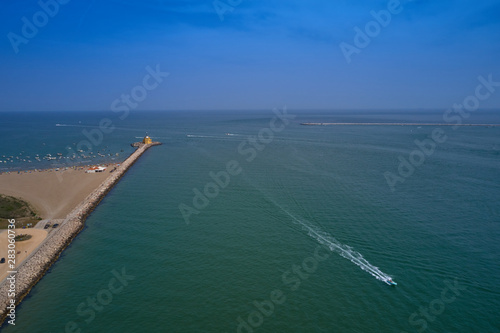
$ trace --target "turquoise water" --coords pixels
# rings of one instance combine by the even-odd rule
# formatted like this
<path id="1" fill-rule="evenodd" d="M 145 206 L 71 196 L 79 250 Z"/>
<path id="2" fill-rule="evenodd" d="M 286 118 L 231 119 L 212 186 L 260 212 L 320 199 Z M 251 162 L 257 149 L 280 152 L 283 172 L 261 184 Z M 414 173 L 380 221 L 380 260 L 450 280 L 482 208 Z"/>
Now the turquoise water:
<path id="1" fill-rule="evenodd" d="M 259 147 L 252 162 L 239 149 L 249 137 L 268 127 L 273 112 L 135 113 L 123 121 L 114 115 L 97 113 L 30 115 L 0 114 L 3 140 L 14 144 L 7 146 L 9 156 L 24 151 L 54 154 L 83 139 L 82 129 L 91 129 L 104 117 L 109 117 L 117 127 L 94 150 L 107 146 L 110 152 L 130 153 L 129 143 L 147 132 L 164 145 L 150 149 L 133 167 L 90 216 L 83 230 L 18 308 L 16 326 L 3 325 L 2 332 L 65 332 L 77 327 L 85 332 L 499 332 L 500 238 L 500 128 L 484 127 L 442 128 L 448 136 L 413 174 L 391 191 L 383 174 L 387 171 L 397 174 L 398 156 L 408 157 L 415 148 L 414 139 L 424 140 L 435 128 L 423 126 L 371 126 L 323 127 L 299 126 L 301 121 L 439 121 L 439 112 L 429 114 L 373 112 L 336 113 L 296 112 L 297 118 Z M 209 204 L 190 216 L 188 225 L 178 208 L 181 203 L 193 207 L 194 188 L 201 190 L 212 181 L 209 172 L 218 173 L 235 159 L 242 172 L 229 177 L 229 184 L 208 199 Z M 497 114 L 480 114 L 470 121 L 499 123 Z M 399 285 L 393 288 L 380 280 L 391 276 Z M 130 277 L 122 283 L 115 277 L 123 271 Z M 88 297 L 98 300 L 93 310 Z"/>

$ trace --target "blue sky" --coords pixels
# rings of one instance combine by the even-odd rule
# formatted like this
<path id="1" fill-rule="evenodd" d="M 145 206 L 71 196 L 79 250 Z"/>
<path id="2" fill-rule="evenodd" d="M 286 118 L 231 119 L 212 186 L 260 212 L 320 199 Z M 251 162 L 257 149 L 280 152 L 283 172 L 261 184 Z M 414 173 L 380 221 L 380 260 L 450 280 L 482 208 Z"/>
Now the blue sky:
<path id="1" fill-rule="evenodd" d="M 364 31 L 367 23 L 374 20 L 370 13 L 388 9 L 389 1 L 336 1 L 220 0 L 227 8 L 222 21 L 212 0 L 177 1 L 159 0 L 60 0 L 58 12 L 39 28 L 36 34 L 17 45 L 17 54 L 9 37 L 12 33 L 23 38 L 23 16 L 33 23 L 33 16 L 42 9 L 38 1 L 3 0 L 0 4 L 0 85 L 1 111 L 40 110 L 109 110 L 113 101 L 142 83 L 148 65 L 154 69 L 157 64 L 170 75 L 138 105 L 136 109 L 151 110 L 215 109 L 269 109 L 286 105 L 291 109 L 409 109 L 446 108 L 474 93 L 478 76 L 492 74 L 495 81 L 500 81 L 500 1 L 429 1 L 425 0 L 401 1 L 401 12 L 391 15 L 391 21 L 370 39 L 370 44 L 351 56 L 351 63 L 347 62 L 339 46 L 343 42 L 354 46 L 355 26 Z M 486 108 L 500 108 L 500 90 L 480 106 Z M 41 0 L 46 4 L 56 0 Z"/>

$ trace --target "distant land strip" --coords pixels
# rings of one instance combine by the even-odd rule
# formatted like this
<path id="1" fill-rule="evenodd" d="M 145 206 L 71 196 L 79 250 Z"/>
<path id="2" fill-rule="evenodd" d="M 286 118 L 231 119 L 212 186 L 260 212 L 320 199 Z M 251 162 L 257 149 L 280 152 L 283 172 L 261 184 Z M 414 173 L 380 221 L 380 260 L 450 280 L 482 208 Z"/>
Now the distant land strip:
<path id="1" fill-rule="evenodd" d="M 301 123 L 301 125 L 310 126 L 337 126 L 344 125 L 351 126 L 355 125 L 368 126 L 470 126 L 491 127 L 499 127 L 500 124 L 464 124 L 442 123 L 342 123 L 338 122 L 332 123 L 326 123 L 308 122 L 306 123 Z"/>

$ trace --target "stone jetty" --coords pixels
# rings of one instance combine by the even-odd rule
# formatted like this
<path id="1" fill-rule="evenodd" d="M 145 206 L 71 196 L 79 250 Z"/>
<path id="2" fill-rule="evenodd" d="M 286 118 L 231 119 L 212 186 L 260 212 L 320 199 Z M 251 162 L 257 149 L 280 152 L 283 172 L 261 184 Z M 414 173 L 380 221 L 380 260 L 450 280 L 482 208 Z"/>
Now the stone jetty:
<path id="1" fill-rule="evenodd" d="M 308 122 L 306 123 L 302 123 L 299 125 L 310 126 L 343 126 L 341 125 L 348 126 L 460 126 L 464 127 L 466 126 L 489 127 L 499 127 L 500 124 L 467 124 L 445 123 L 342 123 L 338 122 L 332 123 L 326 123 Z"/>
<path id="2" fill-rule="evenodd" d="M 57 229 L 49 233 L 46 239 L 17 267 L 15 275 L 15 283 L 11 283 L 7 278 L 0 283 L 0 315 L 1 319 L 0 324 L 4 321 L 9 314 L 10 309 L 7 307 L 12 303 L 11 299 L 15 299 L 15 305 L 19 304 L 32 288 L 43 276 L 49 268 L 58 258 L 61 253 L 70 243 L 77 234 L 83 229 L 86 218 L 126 172 L 139 158 L 146 150 L 153 146 L 162 144 L 159 142 L 155 142 L 148 144 L 140 143 L 136 144 L 137 150 L 133 153 L 118 167 L 107 177 L 103 183 L 75 208 L 70 213 Z M 15 284 L 15 297 L 11 298 L 11 289 Z"/>

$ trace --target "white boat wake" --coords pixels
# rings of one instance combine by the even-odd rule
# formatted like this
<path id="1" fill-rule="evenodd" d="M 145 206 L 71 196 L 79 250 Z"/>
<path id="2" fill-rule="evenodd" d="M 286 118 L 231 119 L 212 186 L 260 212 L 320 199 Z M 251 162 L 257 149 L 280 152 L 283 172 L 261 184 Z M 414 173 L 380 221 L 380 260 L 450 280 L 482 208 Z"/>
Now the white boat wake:
<path id="1" fill-rule="evenodd" d="M 355 264 L 363 270 L 369 273 L 373 276 L 379 280 L 384 282 L 390 284 L 388 281 L 392 280 L 392 277 L 384 273 L 377 267 L 368 262 L 362 255 L 362 254 L 354 250 L 349 246 L 339 242 L 333 237 L 323 232 L 312 229 L 314 228 L 303 226 L 308 231 L 308 235 L 316 239 L 320 243 L 326 246 L 331 250 L 338 253 L 343 257 L 349 260 Z"/>
<path id="2" fill-rule="evenodd" d="M 383 272 L 377 267 L 368 262 L 363 256 L 362 254 L 356 251 L 351 247 L 340 242 L 328 233 L 323 231 L 320 227 L 315 225 L 306 219 L 298 218 L 292 214 L 278 203 L 270 196 L 266 194 L 264 190 L 254 185 L 255 189 L 262 193 L 264 197 L 289 216 L 295 223 L 300 225 L 307 233 L 311 237 L 332 251 L 337 253 L 343 257 L 349 260 L 363 270 L 367 272 L 377 279 L 384 282 L 389 285 L 398 285 L 393 281 L 391 276 Z M 300 207 L 300 203 L 291 197 L 290 199 L 293 204 Z"/>
<path id="3" fill-rule="evenodd" d="M 186 136 L 190 138 L 217 138 L 216 136 L 212 136 L 200 135 L 187 134 Z"/>
<path id="4" fill-rule="evenodd" d="M 278 205 L 281 209 L 295 221 L 302 226 L 303 229 L 307 231 L 308 235 L 316 240 L 321 244 L 329 248 L 332 252 L 336 252 L 353 263 L 379 280 L 391 285 L 392 277 L 382 271 L 377 267 L 368 262 L 362 255 L 362 254 L 354 250 L 349 246 L 341 243 L 332 236 L 316 227 L 311 225 L 308 221 L 300 219 L 296 217 Z"/>

